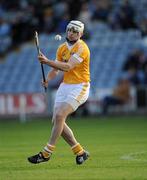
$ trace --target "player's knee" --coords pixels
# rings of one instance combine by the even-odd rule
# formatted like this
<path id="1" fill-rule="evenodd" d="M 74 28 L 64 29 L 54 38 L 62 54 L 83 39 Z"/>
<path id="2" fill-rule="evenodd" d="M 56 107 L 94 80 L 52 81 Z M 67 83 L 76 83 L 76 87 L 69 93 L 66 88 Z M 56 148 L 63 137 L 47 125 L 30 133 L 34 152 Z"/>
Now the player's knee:
<path id="1" fill-rule="evenodd" d="M 54 122 L 57 121 L 61 121 L 65 119 L 65 115 L 63 113 L 59 112 L 57 113 L 56 113 L 55 117 Z"/>
<path id="2" fill-rule="evenodd" d="M 58 121 L 65 121 L 69 113 L 68 112 L 66 107 L 57 107 L 54 111 L 53 119 L 53 123 L 57 122 Z"/>

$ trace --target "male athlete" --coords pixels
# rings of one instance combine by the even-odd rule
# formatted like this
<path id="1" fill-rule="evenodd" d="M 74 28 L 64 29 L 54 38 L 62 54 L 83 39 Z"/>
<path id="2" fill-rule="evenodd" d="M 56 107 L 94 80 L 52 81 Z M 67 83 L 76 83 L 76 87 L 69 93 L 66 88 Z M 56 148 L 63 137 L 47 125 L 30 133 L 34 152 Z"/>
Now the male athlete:
<path id="1" fill-rule="evenodd" d="M 52 70 L 48 73 L 46 82 L 43 83 L 43 86 L 47 87 L 50 80 L 51 80 L 57 75 L 59 70 L 64 71 L 64 76 L 63 81 L 60 85 L 56 95 L 53 116 L 52 120 L 53 124 L 51 135 L 49 140 L 47 144 L 42 151 L 35 155 L 28 158 L 28 161 L 35 164 L 38 163 L 45 162 L 49 160 L 55 148 L 55 146 L 59 137 L 62 136 L 66 142 L 70 145 L 73 152 L 76 156 L 76 163 L 81 164 L 89 157 L 89 153 L 83 149 L 81 145 L 76 139 L 70 127 L 66 123 L 67 116 L 77 110 L 78 107 L 84 103 L 87 99 L 89 94 L 90 84 L 90 74 L 89 70 L 90 56 L 90 52 L 88 47 L 84 41 L 80 39 L 82 37 L 84 29 L 84 24 L 79 21 L 70 21 L 66 29 L 66 42 L 60 45 L 57 51 L 56 56 L 56 60 L 54 61 L 48 59 L 44 54 L 40 53 L 38 57 L 40 63 L 45 64 L 52 67 Z"/>

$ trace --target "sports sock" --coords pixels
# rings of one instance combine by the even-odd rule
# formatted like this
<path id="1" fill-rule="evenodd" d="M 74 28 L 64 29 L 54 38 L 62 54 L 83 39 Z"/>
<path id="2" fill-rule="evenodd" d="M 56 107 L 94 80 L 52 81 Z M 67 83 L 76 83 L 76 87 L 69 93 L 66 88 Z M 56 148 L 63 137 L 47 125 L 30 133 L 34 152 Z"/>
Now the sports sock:
<path id="1" fill-rule="evenodd" d="M 82 146 L 78 143 L 75 145 L 71 147 L 73 148 L 71 148 L 74 154 L 79 155 L 83 154 L 84 150 Z"/>
<path id="2" fill-rule="evenodd" d="M 42 153 L 44 157 L 45 158 L 49 158 L 52 154 L 55 148 L 55 146 L 50 144 L 47 144 L 44 148 L 42 152 Z"/>

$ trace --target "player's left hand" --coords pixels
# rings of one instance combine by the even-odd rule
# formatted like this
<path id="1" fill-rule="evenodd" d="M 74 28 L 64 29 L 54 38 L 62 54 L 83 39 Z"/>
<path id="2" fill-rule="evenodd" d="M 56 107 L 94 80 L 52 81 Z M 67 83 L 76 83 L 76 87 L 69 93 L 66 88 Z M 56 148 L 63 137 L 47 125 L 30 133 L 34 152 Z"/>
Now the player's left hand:
<path id="1" fill-rule="evenodd" d="M 42 53 L 40 52 L 38 56 L 38 58 L 41 64 L 46 64 L 48 61 L 47 57 Z"/>

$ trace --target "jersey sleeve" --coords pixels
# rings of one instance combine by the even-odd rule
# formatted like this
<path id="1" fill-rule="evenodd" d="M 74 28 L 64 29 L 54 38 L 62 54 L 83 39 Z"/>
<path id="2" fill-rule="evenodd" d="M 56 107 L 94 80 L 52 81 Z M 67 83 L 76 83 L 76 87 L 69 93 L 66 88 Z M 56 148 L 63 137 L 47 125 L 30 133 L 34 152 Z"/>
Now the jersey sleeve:
<path id="1" fill-rule="evenodd" d="M 81 43 L 77 49 L 77 50 L 73 55 L 73 57 L 77 59 L 80 63 L 83 62 L 84 59 L 86 59 L 89 53 L 88 48 L 87 48 L 82 44 Z"/>
<path id="2" fill-rule="evenodd" d="M 62 59 L 61 50 L 61 46 L 59 46 L 56 53 L 56 61 L 61 61 Z"/>

